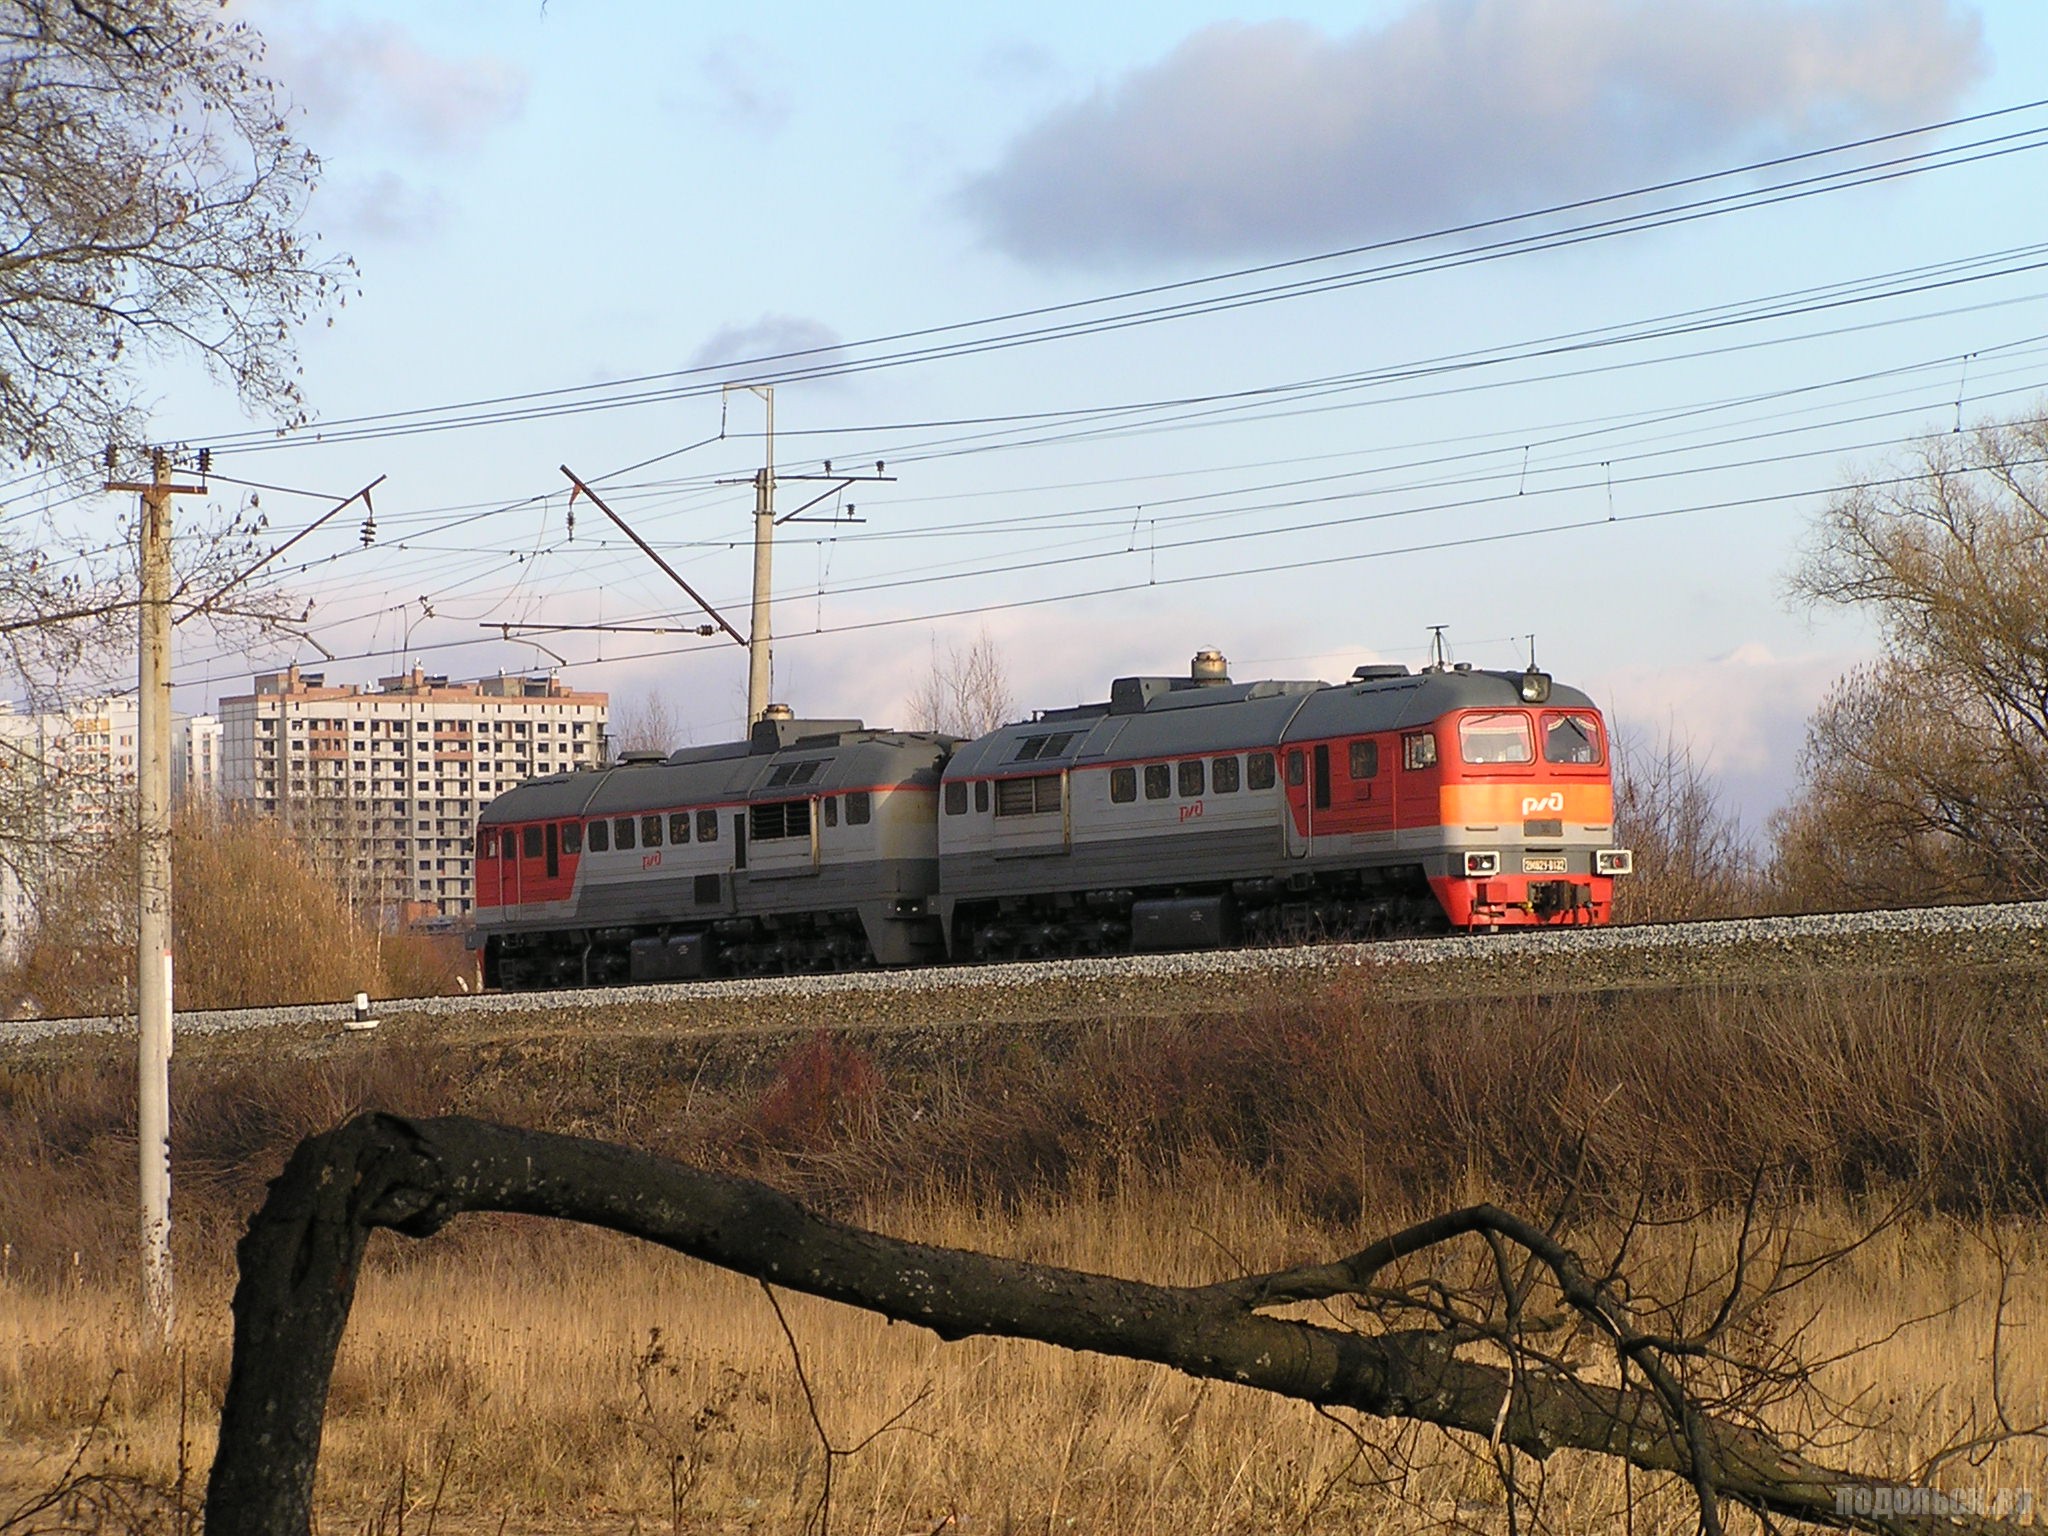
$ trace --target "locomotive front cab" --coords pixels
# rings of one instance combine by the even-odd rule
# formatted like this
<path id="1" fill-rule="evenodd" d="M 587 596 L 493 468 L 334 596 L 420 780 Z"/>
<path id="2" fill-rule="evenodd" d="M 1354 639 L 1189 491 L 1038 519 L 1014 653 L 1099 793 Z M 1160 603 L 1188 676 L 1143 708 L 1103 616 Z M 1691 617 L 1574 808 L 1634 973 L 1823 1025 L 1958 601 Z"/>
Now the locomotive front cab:
<path id="1" fill-rule="evenodd" d="M 1510 706 L 1461 709 L 1439 718 L 1433 735 L 1446 854 L 1441 868 L 1430 870 L 1430 882 L 1453 927 L 1464 929 L 1606 923 L 1611 915 L 1613 880 L 1631 869 L 1630 851 L 1613 846 L 1613 794 L 1607 733 L 1598 711 L 1588 703 L 1551 698 L 1547 676 L 1533 672 L 1524 678 L 1520 701 Z"/>

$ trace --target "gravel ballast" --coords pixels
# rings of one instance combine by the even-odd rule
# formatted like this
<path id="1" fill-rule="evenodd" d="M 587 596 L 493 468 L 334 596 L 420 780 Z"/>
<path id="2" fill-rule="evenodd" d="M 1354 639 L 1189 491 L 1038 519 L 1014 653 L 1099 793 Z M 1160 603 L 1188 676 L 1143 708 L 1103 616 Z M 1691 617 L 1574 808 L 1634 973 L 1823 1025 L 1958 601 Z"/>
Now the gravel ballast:
<path id="1" fill-rule="evenodd" d="M 1199 1013 L 1350 982 L 1398 999 L 1756 984 L 1832 970 L 1882 976 L 1953 967 L 2035 970 L 2048 965 L 2048 901 L 1521 933 L 1272 949 L 1186 952 L 899 971 L 875 971 L 582 990 L 379 1001 L 380 1031 L 428 1030 L 438 1038 L 476 1039 L 609 1029 L 624 1032 L 722 1032 L 892 1028 Z M 353 1001 L 177 1015 L 180 1048 L 346 1039 Z M 134 1034 L 133 1017 L 0 1022 L 0 1054 Z"/>

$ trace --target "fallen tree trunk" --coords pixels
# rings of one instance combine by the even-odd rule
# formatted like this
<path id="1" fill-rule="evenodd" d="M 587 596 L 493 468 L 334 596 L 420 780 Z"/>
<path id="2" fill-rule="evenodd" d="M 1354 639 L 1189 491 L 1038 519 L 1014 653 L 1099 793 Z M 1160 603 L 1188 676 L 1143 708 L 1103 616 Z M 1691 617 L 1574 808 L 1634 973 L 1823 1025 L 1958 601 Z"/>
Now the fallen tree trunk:
<path id="1" fill-rule="evenodd" d="M 1688 1478 L 1700 1493 L 1703 1528 L 1718 1531 L 1720 1500 L 1823 1526 L 1905 1533 L 2004 1528 L 1931 1508 L 1925 1492 L 1821 1466 L 1765 1433 L 1698 1413 L 1658 1355 L 1671 1344 L 1631 1333 L 1622 1309 L 1549 1235 L 1492 1206 L 1472 1207 L 1419 1224 L 1335 1263 L 1197 1287 L 1162 1286 L 906 1242 L 819 1217 L 770 1187 L 602 1143 L 453 1118 L 417 1120 L 371 1113 L 299 1146 L 239 1245 L 232 1366 L 204 1514 L 208 1536 L 303 1536 L 307 1532 L 328 1387 L 369 1232 L 379 1226 L 423 1238 L 463 1211 L 513 1212 L 560 1218 L 624 1232 L 776 1285 L 848 1303 L 953 1339 L 1002 1335 L 1150 1362 L 1323 1405 L 1462 1431 L 1541 1457 L 1569 1448 Z M 1473 1339 L 1439 1326 L 1365 1334 L 1266 1314 L 1268 1306 L 1365 1291 L 1379 1271 L 1402 1257 L 1474 1232 L 1516 1246 L 1551 1270 L 1566 1301 L 1599 1322 L 1647 1387 L 1603 1385 L 1564 1368 L 1505 1367 L 1460 1354 Z"/>

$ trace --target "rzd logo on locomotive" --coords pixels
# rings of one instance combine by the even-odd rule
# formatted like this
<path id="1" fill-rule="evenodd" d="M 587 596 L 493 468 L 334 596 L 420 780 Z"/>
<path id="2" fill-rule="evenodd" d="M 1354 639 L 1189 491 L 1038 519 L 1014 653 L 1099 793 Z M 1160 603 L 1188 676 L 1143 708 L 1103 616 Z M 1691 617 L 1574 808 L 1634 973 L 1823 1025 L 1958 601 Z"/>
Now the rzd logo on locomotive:
<path id="1" fill-rule="evenodd" d="M 1565 808 L 1565 798 L 1562 791 L 1554 791 L 1546 795 L 1540 796 L 1531 795 L 1524 797 L 1521 803 L 1521 815 L 1526 818 L 1545 813 L 1562 813 Z"/>
<path id="2" fill-rule="evenodd" d="M 1198 819 L 1203 815 L 1204 802 L 1196 801 L 1182 804 L 1179 809 L 1179 820 L 1183 823 L 1194 819 Z"/>

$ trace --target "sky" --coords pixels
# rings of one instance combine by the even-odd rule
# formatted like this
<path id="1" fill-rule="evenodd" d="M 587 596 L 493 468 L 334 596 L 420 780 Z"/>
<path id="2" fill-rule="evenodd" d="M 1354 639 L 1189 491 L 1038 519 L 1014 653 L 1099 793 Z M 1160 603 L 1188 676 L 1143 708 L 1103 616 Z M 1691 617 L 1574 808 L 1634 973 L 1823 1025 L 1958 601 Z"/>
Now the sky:
<path id="1" fill-rule="evenodd" d="M 1894 472 L 1915 437 L 2031 409 L 2048 393 L 2048 106 L 2048 9 L 2020 0 L 1376 0 L 1339 4 L 777 5 L 239 0 L 325 169 L 307 224 L 360 268 L 348 305 L 300 339 L 313 430 L 277 437 L 201 377 L 163 370 L 152 421 L 164 440 L 214 446 L 214 502 L 254 495 L 283 538 L 376 478 L 372 542 L 358 501 L 277 561 L 276 581 L 312 609 L 301 635 L 179 638 L 180 707 L 200 710 L 290 660 L 363 683 L 413 664 L 456 677 L 535 670 L 612 693 L 615 716 L 658 700 L 690 743 L 743 732 L 746 656 L 728 638 L 683 632 L 707 620 L 562 474 L 571 468 L 744 634 L 765 401 L 744 386 L 772 379 L 779 474 L 883 473 L 874 483 L 780 478 L 777 510 L 824 498 L 776 533 L 775 696 L 800 713 L 895 724 L 932 661 L 990 635 L 1024 708 L 1099 700 L 1116 674 L 1181 671 L 1198 648 L 1222 648 L 1236 677 L 1342 677 L 1366 661 L 1425 662 L 1434 625 L 1457 660 L 1546 670 L 1589 691 L 1642 740 L 1684 743 L 1753 825 L 1790 791 L 1807 712 L 1878 640 L 1863 616 L 1794 606 L 1786 581 L 1831 493 Z"/>

